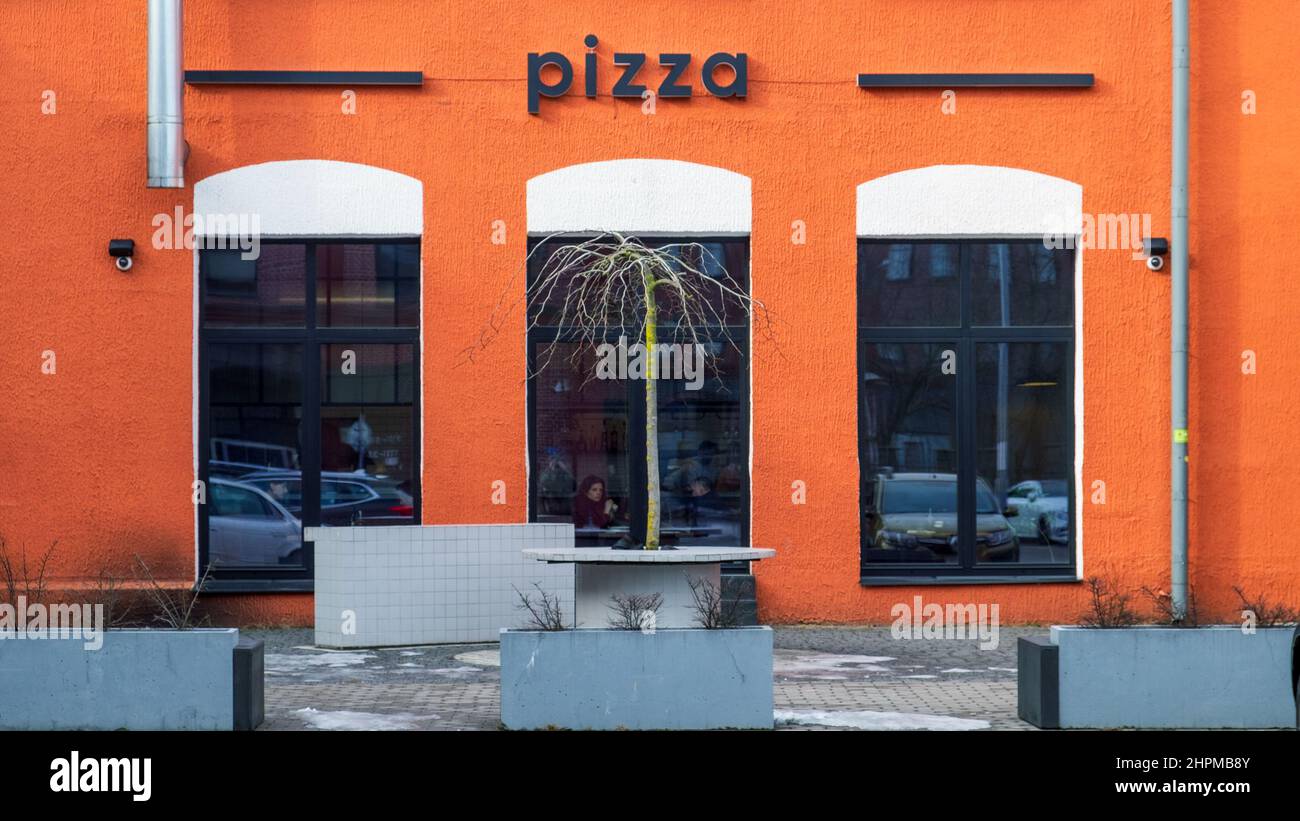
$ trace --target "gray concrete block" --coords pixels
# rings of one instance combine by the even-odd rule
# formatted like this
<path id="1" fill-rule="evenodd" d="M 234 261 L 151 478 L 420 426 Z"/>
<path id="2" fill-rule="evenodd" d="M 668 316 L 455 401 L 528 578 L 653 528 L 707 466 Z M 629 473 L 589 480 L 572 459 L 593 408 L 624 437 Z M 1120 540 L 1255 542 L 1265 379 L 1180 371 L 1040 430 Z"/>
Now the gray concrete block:
<path id="1" fill-rule="evenodd" d="M 1019 637 L 1017 645 L 1017 691 L 1018 715 L 1020 719 L 1043 729 L 1059 728 L 1059 649 L 1047 636 L 1039 637 Z"/>
<path id="2" fill-rule="evenodd" d="M 1067 728 L 1294 728 L 1296 712 L 1291 676 L 1293 628 L 1259 628 L 1251 635 L 1234 626 L 1182 628 L 1144 626 L 1113 629 L 1052 627 L 1050 640 L 1059 647 L 1060 725 Z"/>
<path id="3" fill-rule="evenodd" d="M 0 729 L 52 730 L 61 729 L 108 730 L 233 730 L 233 654 L 240 637 L 237 629 L 166 630 L 162 629 L 123 629 L 104 631 L 102 648 L 88 650 L 79 638 L 7 638 L 0 641 Z"/>
<path id="4" fill-rule="evenodd" d="M 767 626 L 729 629 L 659 629 L 653 633 L 600 629 L 554 631 L 501 631 L 501 719 L 507 729 L 713 729 L 726 728 L 769 729 L 773 727 L 772 631 Z"/>
<path id="5" fill-rule="evenodd" d="M 264 652 L 264 641 L 248 637 L 240 637 L 233 654 L 234 730 L 254 730 L 265 721 L 264 685 L 265 675 Z"/>

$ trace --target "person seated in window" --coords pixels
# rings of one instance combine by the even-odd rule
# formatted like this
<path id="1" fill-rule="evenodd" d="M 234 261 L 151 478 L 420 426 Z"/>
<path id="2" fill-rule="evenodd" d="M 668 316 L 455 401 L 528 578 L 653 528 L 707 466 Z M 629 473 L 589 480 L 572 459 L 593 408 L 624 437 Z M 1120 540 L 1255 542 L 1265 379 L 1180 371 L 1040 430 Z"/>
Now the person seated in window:
<path id="1" fill-rule="evenodd" d="M 566 513 L 564 500 L 572 497 L 576 489 L 575 479 L 559 449 L 551 446 L 546 451 L 546 466 L 539 476 L 539 500 L 542 513 L 552 515 Z"/>
<path id="2" fill-rule="evenodd" d="M 691 480 L 688 490 L 689 496 L 687 502 L 686 523 L 691 526 L 707 526 L 724 517 L 726 512 L 726 503 L 715 490 L 714 482 L 706 475 L 700 475 Z"/>
<path id="3" fill-rule="evenodd" d="M 576 528 L 589 527 L 606 528 L 613 522 L 618 506 L 612 499 L 606 497 L 604 480 L 594 475 L 589 475 L 581 482 L 573 503 L 573 521 Z"/>
<path id="4" fill-rule="evenodd" d="M 739 493 L 743 485 L 745 473 L 734 444 L 728 447 L 728 455 L 720 460 L 724 463 L 717 469 L 714 485 L 714 490 L 723 495 Z"/>
<path id="5" fill-rule="evenodd" d="M 698 498 L 708 495 L 712 500 L 715 483 L 715 470 L 714 461 L 718 450 L 716 444 L 707 440 L 700 443 L 694 452 L 680 446 L 673 466 L 663 482 L 663 490 L 671 496 L 670 518 L 683 517 L 679 524 L 694 525 L 699 507 Z"/>

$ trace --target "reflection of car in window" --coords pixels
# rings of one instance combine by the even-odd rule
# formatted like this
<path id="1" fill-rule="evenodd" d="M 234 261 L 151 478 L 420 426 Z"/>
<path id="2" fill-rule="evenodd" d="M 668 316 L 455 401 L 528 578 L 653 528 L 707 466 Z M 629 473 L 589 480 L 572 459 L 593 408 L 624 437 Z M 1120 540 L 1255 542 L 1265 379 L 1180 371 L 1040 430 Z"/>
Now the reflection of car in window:
<path id="1" fill-rule="evenodd" d="M 1069 504 L 1067 483 L 1062 480 L 1030 480 L 1016 484 L 1007 490 L 1007 516 L 1012 527 L 1020 538 L 1035 539 L 1045 543 L 1066 544 L 1069 539 Z"/>
<path id="2" fill-rule="evenodd" d="M 261 489 L 250 485 L 219 478 L 211 478 L 208 489 L 209 561 L 214 564 L 235 565 L 265 565 L 299 561 L 301 546 L 301 523 L 282 505 Z"/>
<path id="3" fill-rule="evenodd" d="M 957 552 L 958 505 L 956 475 L 951 473 L 896 473 L 877 475 L 872 502 L 867 512 L 870 561 L 919 562 L 951 561 Z M 1019 541 L 1015 532 L 1000 511 L 994 494 L 983 479 L 976 479 L 976 560 L 981 561 L 1019 561 Z"/>
<path id="4" fill-rule="evenodd" d="M 320 486 L 320 512 L 322 526 L 374 525 L 401 525 L 414 523 L 413 497 L 399 480 L 356 473 L 322 472 Z M 239 481 L 256 487 L 276 498 L 295 515 L 301 515 L 302 507 L 301 479 L 299 471 L 258 471 L 241 476 Z"/>

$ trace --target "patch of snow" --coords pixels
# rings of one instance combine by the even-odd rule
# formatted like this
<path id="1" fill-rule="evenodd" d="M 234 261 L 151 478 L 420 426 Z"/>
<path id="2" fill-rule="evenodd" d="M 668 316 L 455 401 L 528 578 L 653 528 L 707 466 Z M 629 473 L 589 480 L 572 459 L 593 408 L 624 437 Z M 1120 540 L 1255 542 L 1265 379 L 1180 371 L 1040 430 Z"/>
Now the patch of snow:
<path id="1" fill-rule="evenodd" d="M 500 649 L 485 650 L 471 651 L 455 655 L 453 660 L 464 663 L 489 667 L 500 667 Z"/>
<path id="2" fill-rule="evenodd" d="M 962 674 L 975 673 L 978 671 L 961 668 L 951 668 L 949 669 L 941 670 L 940 673 L 951 673 Z"/>
<path id="3" fill-rule="evenodd" d="M 800 711 L 778 710 L 773 713 L 777 723 L 841 727 L 868 730 L 976 730 L 989 728 L 989 722 L 983 720 L 921 714 L 868 711 Z"/>
<path id="4" fill-rule="evenodd" d="M 808 678 L 816 678 L 832 675 L 844 678 L 846 673 L 889 672 L 889 668 L 880 666 L 881 662 L 894 661 L 895 657 L 886 657 L 803 652 L 778 650 L 774 657 L 774 673 L 779 676 L 788 676 Z"/>
<path id="5" fill-rule="evenodd" d="M 456 676 L 462 676 L 468 674 L 476 674 L 482 672 L 481 668 L 470 666 L 457 666 L 459 667 L 441 668 L 431 668 L 430 672 L 437 674 Z"/>
<path id="6" fill-rule="evenodd" d="M 938 676 L 930 674 L 915 674 L 911 675 L 900 676 L 901 678 L 908 679 L 937 679 Z"/>
<path id="7" fill-rule="evenodd" d="M 334 648 L 320 647 L 312 645 L 295 646 L 291 649 L 321 653 L 341 653 L 345 654 L 355 652 L 355 650 L 344 648 Z"/>
<path id="8" fill-rule="evenodd" d="M 400 656 L 421 656 L 425 654 L 421 651 L 415 651 L 405 650 L 400 652 Z"/>
<path id="9" fill-rule="evenodd" d="M 375 658 L 374 654 L 354 652 L 326 652 L 315 654 L 266 654 L 264 660 L 266 672 L 273 674 L 299 674 L 322 668 L 337 669 L 364 664 L 369 660 Z"/>
<path id="10" fill-rule="evenodd" d="M 993 667 L 987 668 L 991 671 L 1017 672 L 1017 668 Z"/>
<path id="11" fill-rule="evenodd" d="M 413 730 L 418 728 L 418 722 L 439 719 L 438 715 L 416 715 L 407 713 L 383 714 L 348 711 L 320 711 L 313 708 L 303 708 L 294 712 L 317 730 L 370 731 Z"/>

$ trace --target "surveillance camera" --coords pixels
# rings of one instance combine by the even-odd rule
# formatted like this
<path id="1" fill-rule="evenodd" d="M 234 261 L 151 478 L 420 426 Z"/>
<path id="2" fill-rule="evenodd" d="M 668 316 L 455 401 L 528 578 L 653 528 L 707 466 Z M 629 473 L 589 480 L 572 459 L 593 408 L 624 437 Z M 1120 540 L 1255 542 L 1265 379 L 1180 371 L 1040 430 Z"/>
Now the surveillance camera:
<path id="1" fill-rule="evenodd" d="M 109 243 L 109 255 L 115 258 L 116 267 L 121 271 L 127 271 L 131 269 L 132 265 L 132 257 L 134 253 L 134 241 L 130 239 L 111 239 Z"/>
<path id="2" fill-rule="evenodd" d="M 1154 238 L 1143 238 L 1142 243 L 1143 251 L 1150 256 L 1166 256 L 1169 252 L 1169 242 L 1167 238 L 1159 237 Z"/>
<path id="3" fill-rule="evenodd" d="M 1152 271 L 1159 271 L 1163 269 L 1164 265 L 1164 261 L 1163 257 L 1154 255 L 1148 257 L 1146 261 L 1147 268 Z"/>

